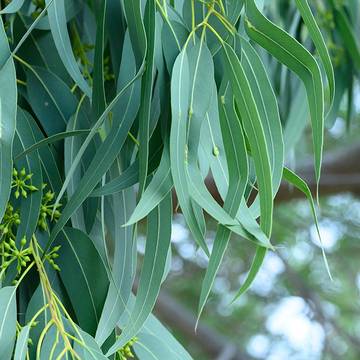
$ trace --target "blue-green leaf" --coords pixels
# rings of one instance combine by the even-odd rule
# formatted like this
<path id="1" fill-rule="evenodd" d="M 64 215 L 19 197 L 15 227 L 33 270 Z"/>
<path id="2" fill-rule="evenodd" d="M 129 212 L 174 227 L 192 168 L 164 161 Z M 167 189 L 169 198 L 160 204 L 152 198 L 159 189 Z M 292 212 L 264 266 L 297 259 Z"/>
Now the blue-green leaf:
<path id="1" fill-rule="evenodd" d="M 149 215 L 148 220 L 147 239 L 143 265 L 140 277 L 138 290 L 134 306 L 127 324 L 124 328 L 119 338 L 106 354 L 110 355 L 116 352 L 116 350 L 124 345 L 137 334 L 150 314 L 155 304 L 159 291 L 165 269 L 166 261 L 170 244 L 171 232 L 172 206 L 171 195 L 169 194 L 161 202 Z"/>
<path id="2" fill-rule="evenodd" d="M 10 54 L 7 36 L 5 32 L 2 20 L 0 15 L 0 222 L 3 217 L 10 194 L 10 190 L 12 177 L 12 145 L 15 134 L 16 122 L 17 100 L 17 96 L 16 75 L 14 63 L 12 58 L 8 61 Z"/>
<path id="3" fill-rule="evenodd" d="M 60 275 L 68 294 L 80 325 L 85 330 L 91 334 L 95 334 L 108 288 L 108 276 L 100 256 L 89 237 L 84 233 L 79 230 L 71 228 L 64 228 L 57 239 L 57 245 L 61 245 L 61 250 L 57 259 L 57 263 L 61 269 Z M 74 282 L 74 274 L 76 274 L 78 281 Z"/>
<path id="4" fill-rule="evenodd" d="M 256 6 L 254 0 L 246 0 L 246 30 L 250 38 L 255 41 L 298 75 L 304 83 L 306 88 L 310 111 L 313 136 L 315 164 L 315 173 L 318 184 L 320 177 L 323 146 L 324 130 L 324 94 L 323 83 L 320 69 L 318 64 L 314 58 L 305 47 L 301 45 L 298 41 L 263 16 Z"/>
<path id="5" fill-rule="evenodd" d="M 65 14 L 65 7 L 64 0 L 56 0 L 48 7 L 48 17 L 52 35 L 58 52 L 69 74 L 82 91 L 89 97 L 91 96 L 91 89 L 81 73 L 73 53 L 67 27 L 67 22 Z M 49 4 L 51 0 L 46 0 L 46 4 Z"/>
<path id="6" fill-rule="evenodd" d="M 15 13 L 20 10 L 25 0 L 13 0 L 7 5 L 6 5 L 4 9 L 0 10 L 0 15 L 5 14 L 10 14 Z"/>
<path id="7" fill-rule="evenodd" d="M 20 163 L 16 163 L 18 169 L 24 167 L 29 174 L 33 174 L 31 180 L 31 184 L 39 190 L 29 193 L 27 198 L 22 200 L 20 213 L 21 217 L 21 222 L 17 230 L 16 239 L 18 243 L 25 236 L 29 242 L 37 226 L 42 199 L 42 187 L 43 181 L 40 161 L 38 153 L 35 152 L 27 156 Z M 32 129 L 29 120 L 32 120 L 27 113 L 18 107 L 16 132 L 19 145 L 19 151 L 21 152 L 36 142 L 35 136 Z"/>
<path id="8" fill-rule="evenodd" d="M 30 325 L 25 325 L 21 330 L 18 336 L 16 344 L 14 356 L 14 360 L 25 360 L 26 358 L 27 351 L 28 347 L 28 342 L 30 330 L 31 329 Z"/>
<path id="9" fill-rule="evenodd" d="M 158 168 L 146 189 L 141 198 L 130 218 L 127 224 L 128 225 L 134 224 L 149 214 L 163 199 L 170 191 L 173 187 L 173 183 L 171 175 L 169 150 L 167 146 L 165 146 L 160 164 Z"/>
<path id="10" fill-rule="evenodd" d="M 47 69 L 35 66 L 31 66 L 26 70 L 27 78 L 27 91 L 29 102 L 38 119 L 48 135 L 53 135 L 57 133 L 62 132 L 66 129 L 66 125 L 70 117 L 75 113 L 77 102 L 75 97 L 65 83 L 54 74 Z"/>
<path id="11" fill-rule="evenodd" d="M 4 359 L 11 359 L 11 357 L 16 337 L 17 305 L 16 307 L 16 287 L 12 286 L 8 286 L 0 289 L 0 315 L 1 313 L 0 321 L 0 341 L 1 357 Z"/>
<path id="12" fill-rule="evenodd" d="M 172 120 L 170 136 L 170 150 L 171 170 L 175 188 L 180 206 L 188 226 L 198 245 L 208 254 L 209 254 L 201 229 L 198 222 L 195 217 L 188 188 L 186 169 L 186 154 L 187 123 L 190 101 L 190 70 L 188 56 L 186 50 L 183 50 L 176 59 L 173 70 L 171 84 L 171 98 Z"/>

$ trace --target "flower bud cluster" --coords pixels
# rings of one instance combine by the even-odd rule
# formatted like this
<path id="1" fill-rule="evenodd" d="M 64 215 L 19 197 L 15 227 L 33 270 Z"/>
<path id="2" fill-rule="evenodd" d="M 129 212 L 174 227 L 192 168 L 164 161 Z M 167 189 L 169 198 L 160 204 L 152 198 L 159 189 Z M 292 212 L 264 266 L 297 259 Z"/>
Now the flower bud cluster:
<path id="1" fill-rule="evenodd" d="M 119 350 L 117 354 L 119 355 L 120 360 L 126 360 L 130 358 L 134 358 L 131 347 L 136 343 L 137 339 L 135 336 L 133 339 L 132 339 L 127 343 Z"/>
<path id="2" fill-rule="evenodd" d="M 31 184 L 31 179 L 33 175 L 34 174 L 27 174 L 25 168 L 21 169 L 21 171 L 16 170 L 14 167 L 13 172 L 12 189 L 15 189 L 14 195 L 17 200 L 20 196 L 20 194 L 23 198 L 27 198 L 29 190 L 31 192 L 39 190 L 36 187 Z"/>

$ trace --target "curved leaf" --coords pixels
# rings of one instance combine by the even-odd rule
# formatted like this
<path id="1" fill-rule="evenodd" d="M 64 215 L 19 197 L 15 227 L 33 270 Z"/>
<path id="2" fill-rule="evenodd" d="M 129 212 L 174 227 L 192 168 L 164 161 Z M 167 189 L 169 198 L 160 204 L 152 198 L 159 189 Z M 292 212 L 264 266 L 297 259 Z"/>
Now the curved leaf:
<path id="1" fill-rule="evenodd" d="M 295 0 L 296 4 L 307 27 L 310 35 L 316 47 L 325 70 L 329 86 L 330 92 L 330 110 L 334 101 L 335 91 L 335 80 L 334 71 L 328 49 L 319 27 L 311 11 L 311 9 L 307 0 Z"/>
<path id="2" fill-rule="evenodd" d="M 0 10 L 0 15 L 5 14 L 10 14 L 15 13 L 20 10 L 25 1 L 26 0 L 13 0 L 7 5 L 6 5 L 4 9 Z"/>
<path id="3" fill-rule="evenodd" d="M 0 322 L 0 342 L 1 356 L 5 359 L 10 359 L 12 354 L 16 336 L 17 307 L 16 304 L 16 287 L 12 286 L 8 286 L 0 289 L 0 315 L 1 313 Z"/>
<path id="4" fill-rule="evenodd" d="M 90 333 L 95 333 L 100 317 L 102 308 L 104 304 L 108 286 L 107 274 L 100 256 L 89 237 L 79 230 L 71 228 L 64 228 L 57 239 L 57 245 L 61 245 L 61 251 L 57 260 L 57 263 L 61 269 L 60 275 L 69 296 L 79 323 L 83 329 Z M 73 281 L 75 273 L 79 281 Z"/>
<path id="5" fill-rule="evenodd" d="M 134 307 L 132 310 L 128 323 L 124 328 L 119 338 L 109 350 L 107 356 L 112 355 L 119 348 L 123 346 L 137 334 L 150 314 L 155 304 L 160 288 L 165 268 L 168 251 L 170 245 L 171 231 L 172 206 L 171 195 L 167 195 L 161 202 L 149 215 L 148 222 L 147 237 L 144 261 L 140 277 L 138 289 Z"/>
<path id="6" fill-rule="evenodd" d="M 12 145 L 15 134 L 16 122 L 17 100 L 17 96 L 16 75 L 14 63 L 12 58 L 8 61 L 10 54 L 10 50 L 6 33 L 5 32 L 2 20 L 0 15 L 0 221 L 2 220 L 10 194 L 10 190 L 12 177 Z"/>
<path id="7" fill-rule="evenodd" d="M 170 167 L 170 160 L 169 151 L 167 147 L 165 146 L 160 164 L 159 166 L 137 205 L 128 222 L 126 225 L 130 225 L 137 222 L 149 214 L 164 198 L 171 190 L 173 186 Z"/>
<path id="8" fill-rule="evenodd" d="M 184 49 L 176 59 L 173 70 L 171 84 L 172 121 L 170 135 L 170 150 L 171 170 L 175 188 L 180 206 L 187 223 L 198 245 L 208 254 L 209 254 L 202 232 L 194 214 L 186 180 L 186 159 L 185 155 L 186 149 L 187 125 L 187 120 L 190 102 L 190 72 L 188 56 Z"/>
<path id="9" fill-rule="evenodd" d="M 298 75 L 304 83 L 306 88 L 310 111 L 313 136 L 315 163 L 315 173 L 317 182 L 319 182 L 320 176 L 323 147 L 324 117 L 324 93 L 321 72 L 319 66 L 313 56 L 296 40 L 267 19 L 261 13 L 257 8 L 254 0 L 246 0 L 246 30 L 250 38 L 259 44 Z"/>
<path id="10" fill-rule="evenodd" d="M 89 97 L 91 96 L 91 90 L 88 84 L 82 75 L 79 68 L 73 53 L 67 28 L 67 22 L 65 14 L 65 7 L 64 0 L 55 0 L 48 9 L 48 17 L 52 35 L 58 52 L 69 74 L 82 91 Z M 46 0 L 46 4 L 50 4 L 51 0 Z"/>
<path id="11" fill-rule="evenodd" d="M 31 329 L 30 325 L 25 325 L 21 330 L 18 336 L 16 344 L 14 356 L 14 360 L 25 360 L 28 349 L 28 344 L 30 329 Z"/>

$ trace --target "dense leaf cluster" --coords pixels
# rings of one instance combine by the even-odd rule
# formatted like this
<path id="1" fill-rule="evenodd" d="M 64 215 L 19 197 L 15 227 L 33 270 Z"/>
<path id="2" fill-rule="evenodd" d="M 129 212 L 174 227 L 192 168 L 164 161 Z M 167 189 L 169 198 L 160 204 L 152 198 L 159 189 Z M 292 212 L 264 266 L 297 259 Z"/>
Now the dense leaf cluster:
<path id="1" fill-rule="evenodd" d="M 166 277 L 171 259 L 170 239 L 173 208 L 180 207 L 195 242 L 210 259 L 201 290 L 198 316 L 203 310 L 232 233 L 254 243 L 255 256 L 249 272 L 236 297 L 249 289 L 269 249 L 273 250 L 271 239 L 274 199 L 283 178 L 301 190 L 308 196 L 316 222 L 315 208 L 309 188 L 295 173 L 285 167 L 285 159 L 299 140 L 309 120 L 311 124 L 316 181 L 320 180 L 324 126 L 334 118 L 345 91 L 352 83 L 335 87 L 335 77 L 342 77 L 344 55 L 352 59 L 352 66 L 359 68 L 359 49 L 348 12 L 355 3 L 316 2 L 317 7 L 311 8 L 306 0 L 296 0 L 294 4 L 271 8 L 272 22 L 266 15 L 266 10 L 255 1 L 191 0 L 123 0 L 13 0 L 0 3 L 0 202 L 2 264 L 0 299 L 0 352 L 3 359 L 62 359 L 115 359 L 133 356 L 133 350 L 139 359 L 191 359 L 190 355 L 151 314 L 162 283 Z M 136 297 L 132 293 L 136 269 L 137 222 L 147 218 L 146 247 Z M 204 212 L 214 218 L 219 225 L 211 252 L 205 240 L 206 227 Z M 205 178 L 211 173 L 224 205 L 215 201 L 205 184 Z M 19 280 L 11 287 L 14 274 L 5 254 L 17 254 Z M 9 242 L 5 229 L 13 231 L 13 221 L 17 228 Z M 176 193 L 178 204 L 173 206 L 172 189 Z M 332 61 L 337 64 L 335 76 Z"/>

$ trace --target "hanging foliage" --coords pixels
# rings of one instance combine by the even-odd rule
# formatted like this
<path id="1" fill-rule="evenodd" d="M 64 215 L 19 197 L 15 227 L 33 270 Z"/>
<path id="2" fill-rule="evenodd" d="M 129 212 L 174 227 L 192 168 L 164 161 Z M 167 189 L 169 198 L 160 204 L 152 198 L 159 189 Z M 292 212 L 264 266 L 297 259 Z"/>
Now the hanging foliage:
<path id="1" fill-rule="evenodd" d="M 236 298 L 250 287 L 268 251 L 275 251 L 271 239 L 274 200 L 283 179 L 302 190 L 309 199 L 316 223 L 316 212 L 312 196 L 305 182 L 284 165 L 307 125 L 311 126 L 316 182 L 320 180 L 325 126 L 333 123 L 344 94 L 352 97 L 353 82 L 346 67 L 351 66 L 359 73 L 360 51 L 355 28 L 359 11 L 355 1 L 280 2 L 262 6 L 261 1 L 217 0 L 2 0 L 0 5 L 0 359 L 128 359 L 135 355 L 140 359 L 192 359 L 187 352 L 151 313 L 171 262 L 171 230 L 173 211 L 181 211 L 196 246 L 210 258 L 201 288 L 198 315 L 203 311 L 232 234 L 238 235 L 233 241 L 250 241 L 254 248 L 254 260 Z M 140 271 L 136 295 L 132 293 L 137 266 L 137 223 L 146 219 L 146 249 Z M 206 240 L 206 215 L 219 223 L 211 251 Z M 213 178 L 222 201 L 218 203 L 204 181 L 209 175 Z"/>

